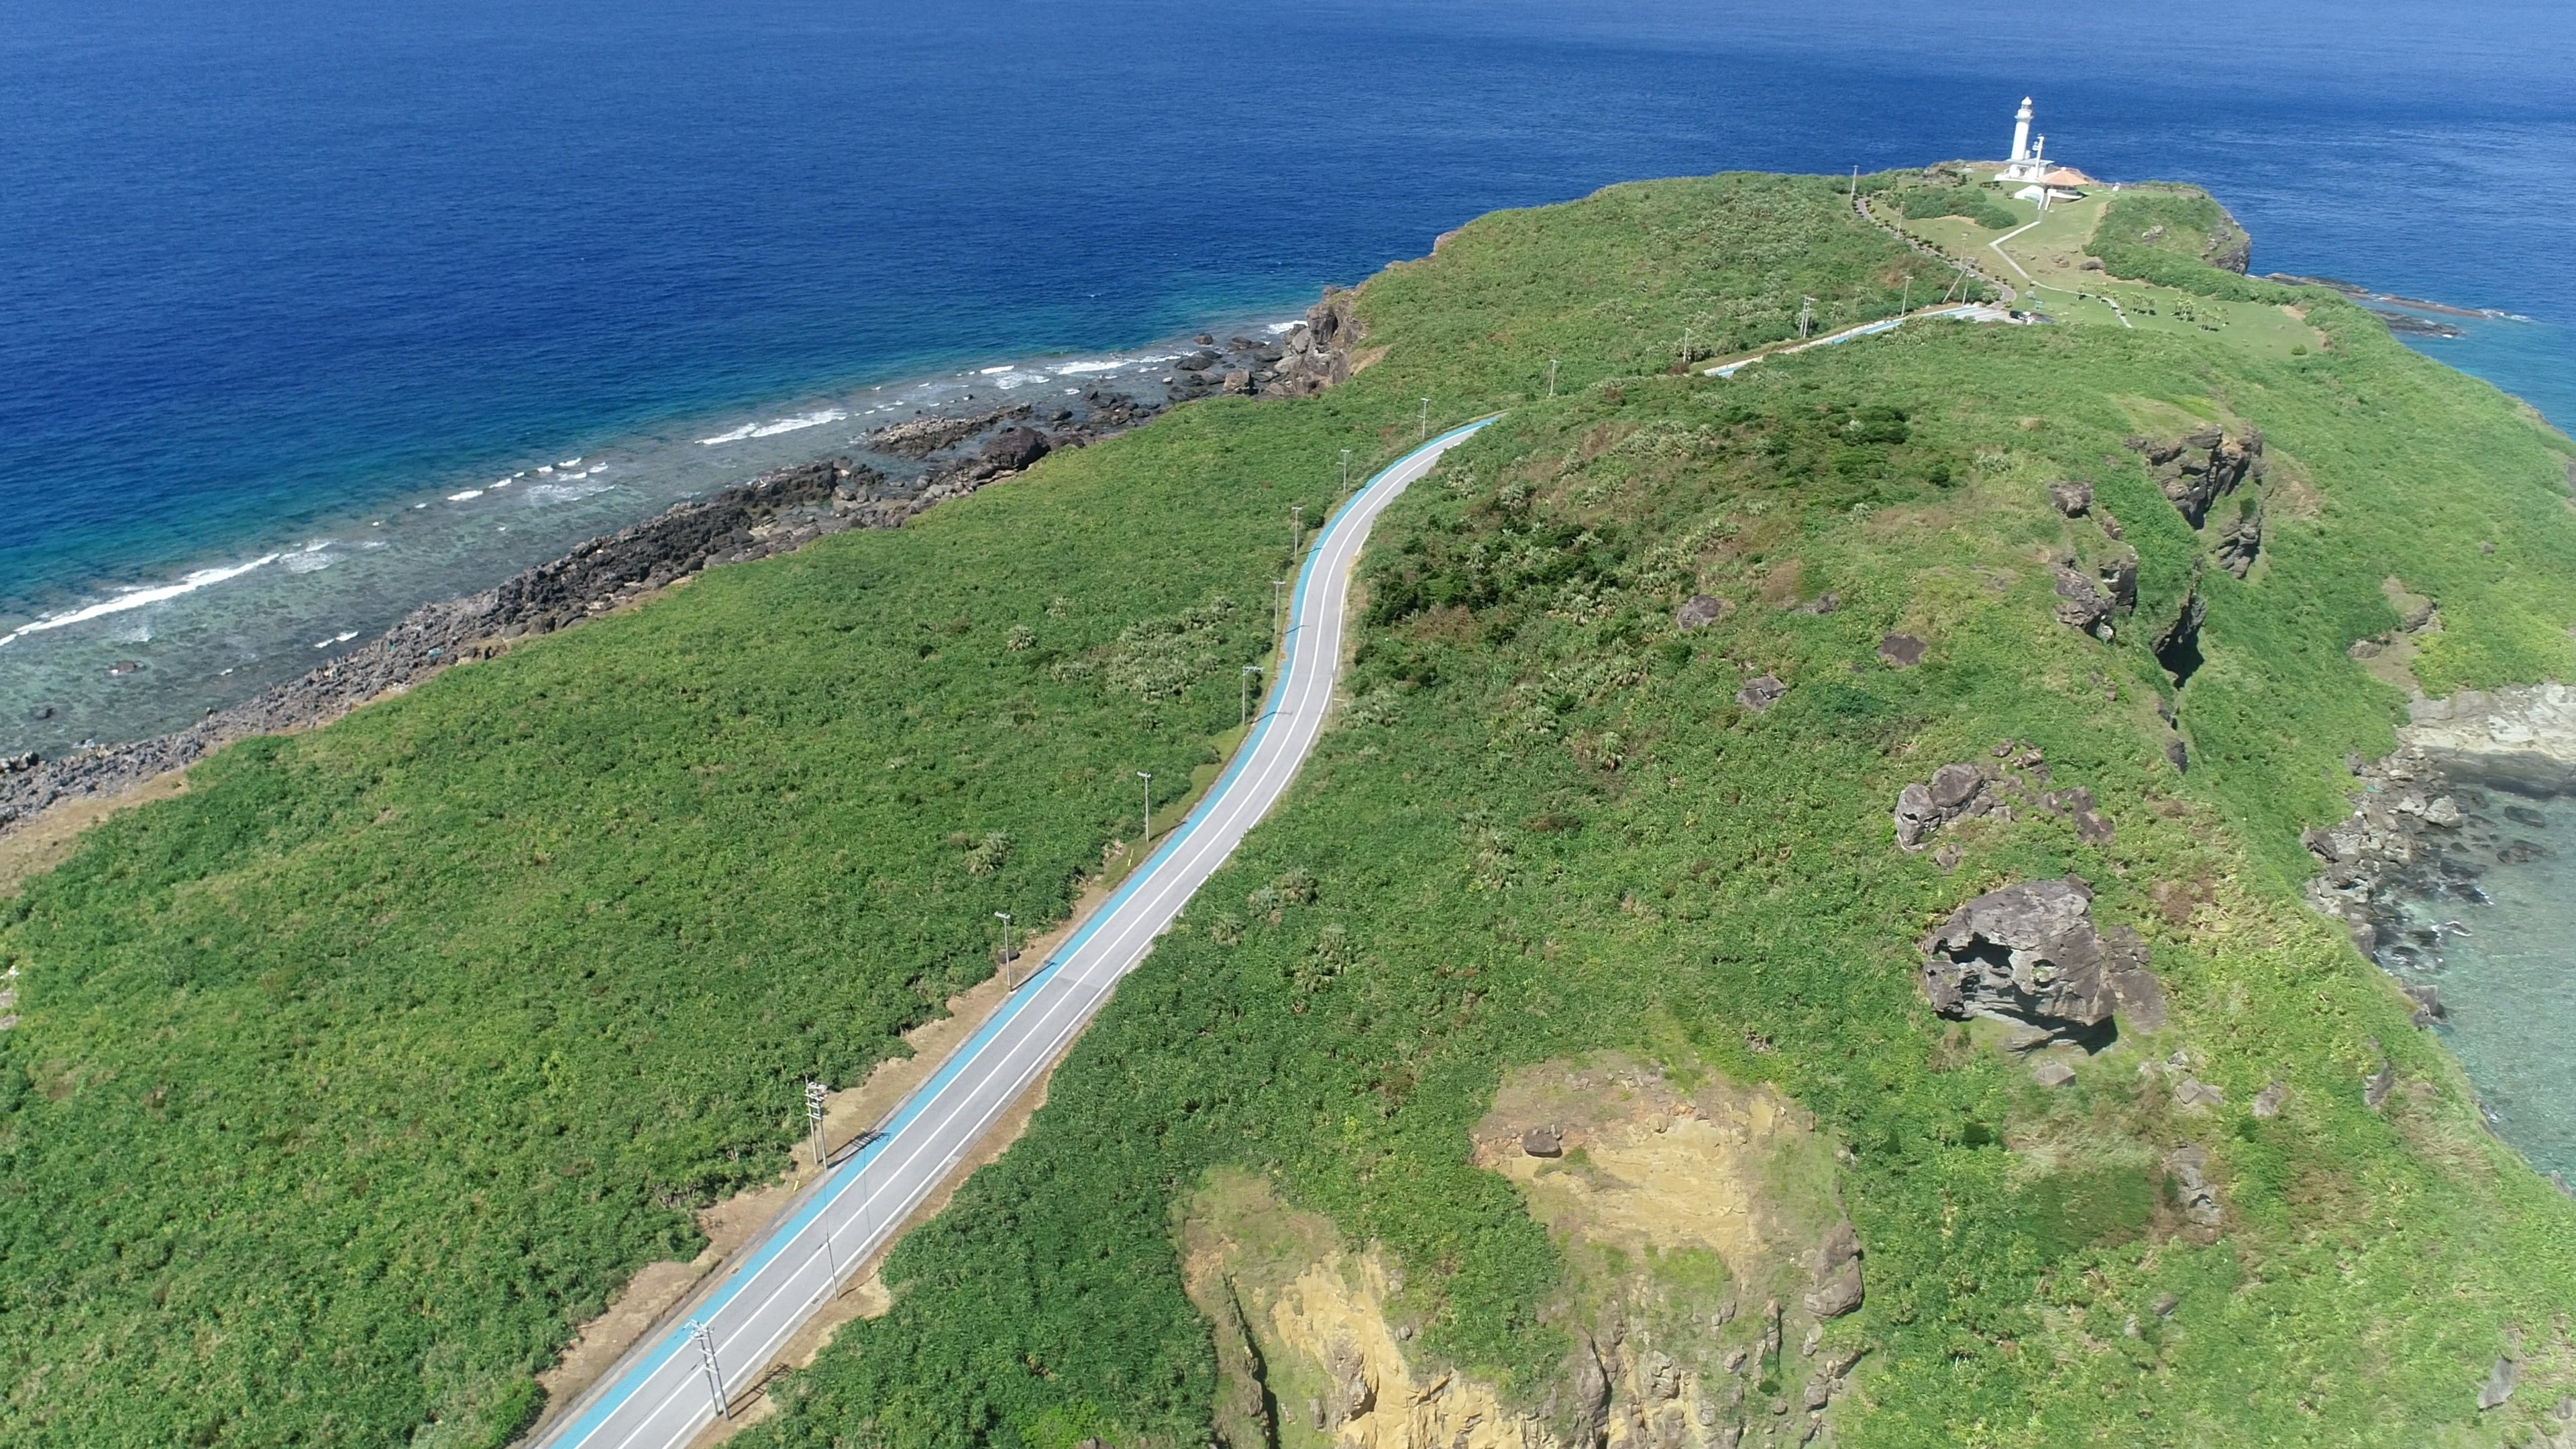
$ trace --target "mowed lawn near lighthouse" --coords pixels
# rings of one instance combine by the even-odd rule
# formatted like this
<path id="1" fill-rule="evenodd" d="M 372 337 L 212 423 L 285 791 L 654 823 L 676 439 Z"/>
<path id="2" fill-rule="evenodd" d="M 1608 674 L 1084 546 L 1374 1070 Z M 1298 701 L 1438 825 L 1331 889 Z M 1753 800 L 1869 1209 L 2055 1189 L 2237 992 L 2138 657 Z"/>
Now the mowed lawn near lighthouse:
<path id="1" fill-rule="evenodd" d="M 313 734 L 243 743 L 195 770 L 185 796 L 118 817 L 7 904 L 0 938 L 23 1020 L 0 1038 L 0 1436 L 19 1444 L 503 1442 L 537 1410 L 532 1377 L 638 1265 L 697 1250 L 691 1209 L 775 1173 L 799 1137 L 801 1076 L 851 1082 L 952 991 L 991 970 L 992 911 L 1039 923 L 1059 914 L 1133 817 L 1134 770 L 1184 779 L 1235 724 L 1240 666 L 1264 657 L 1290 505 L 1321 516 L 1349 446 L 1363 466 L 1411 440 L 1427 394 L 1435 427 L 1535 395 L 1555 357 L 1566 389 L 1661 365 L 1683 330 L 1738 347 L 1789 335 L 1800 295 L 1831 296 L 1838 321 L 1884 314 L 1934 270 L 1856 219 L 1823 181 L 1740 176 L 1619 188 L 1593 203 L 1575 234 L 1532 214 L 1503 214 L 1374 285 L 1366 371 L 1316 401 L 1203 403 L 881 534 L 840 535 L 784 560 L 718 571 L 643 608 L 463 669 Z"/>

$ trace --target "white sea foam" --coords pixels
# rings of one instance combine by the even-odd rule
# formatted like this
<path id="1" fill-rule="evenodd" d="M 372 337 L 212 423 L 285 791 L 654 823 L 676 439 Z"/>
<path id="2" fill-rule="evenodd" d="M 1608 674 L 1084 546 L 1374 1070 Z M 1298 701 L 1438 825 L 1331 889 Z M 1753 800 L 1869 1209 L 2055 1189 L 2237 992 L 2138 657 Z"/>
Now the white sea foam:
<path id="1" fill-rule="evenodd" d="M 761 423 L 746 424 L 719 434 L 698 440 L 703 445 L 712 446 L 772 436 L 844 420 L 849 416 L 845 410 L 834 408 Z"/>
<path id="2" fill-rule="evenodd" d="M 1010 372 L 1014 369 L 1015 364 L 1005 364 L 981 369 L 978 375 L 993 376 Z"/>
<path id="3" fill-rule="evenodd" d="M 446 496 L 446 501 L 455 502 L 463 502 L 472 500 L 483 496 L 485 490 L 478 488 L 460 491 Z"/>
<path id="4" fill-rule="evenodd" d="M 315 642 L 312 647 L 316 649 L 326 649 L 340 643 L 344 643 L 356 637 L 356 630 L 342 632 L 330 638 Z"/>
<path id="5" fill-rule="evenodd" d="M 535 471 L 540 475 L 551 475 L 555 470 L 552 465 L 540 465 Z"/>
<path id="6" fill-rule="evenodd" d="M 272 553 L 244 563 L 192 571 L 174 583 L 125 590 L 110 599 L 35 620 L 0 637 L 0 648 L 26 635 L 53 630 L 163 602 L 240 576 L 278 560 L 280 554 Z"/>
<path id="7" fill-rule="evenodd" d="M 1186 354 L 1173 353 L 1169 354 L 1143 355 L 1121 358 L 1085 359 L 1053 364 L 1050 369 L 1059 376 L 1085 375 L 1112 372 L 1131 367 L 1136 367 L 1176 360 Z"/>
<path id="8" fill-rule="evenodd" d="M 549 483 L 533 485 L 524 496 L 529 505 L 534 506 L 574 501 L 614 489 L 617 485 L 610 482 L 589 482 L 584 474 L 584 481 L 567 483 Z"/>
<path id="9" fill-rule="evenodd" d="M 583 461 L 581 457 L 576 457 L 572 459 L 564 461 L 556 465 L 557 467 L 567 469 L 578 466 Z"/>
<path id="10" fill-rule="evenodd" d="M 1266 330 L 1274 335 L 1286 333 L 1306 324 L 1298 320 L 1268 324 Z"/>

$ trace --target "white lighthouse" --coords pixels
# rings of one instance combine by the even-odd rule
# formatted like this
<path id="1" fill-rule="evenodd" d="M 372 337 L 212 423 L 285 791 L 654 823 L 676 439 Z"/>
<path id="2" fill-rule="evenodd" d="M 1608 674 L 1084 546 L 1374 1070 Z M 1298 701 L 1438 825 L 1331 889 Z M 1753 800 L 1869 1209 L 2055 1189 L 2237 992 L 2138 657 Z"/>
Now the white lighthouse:
<path id="1" fill-rule="evenodd" d="M 2033 116 L 2033 101 L 2031 97 L 2025 96 L 2017 113 L 2009 161 L 2017 165 L 2030 159 L 2030 139 Z"/>

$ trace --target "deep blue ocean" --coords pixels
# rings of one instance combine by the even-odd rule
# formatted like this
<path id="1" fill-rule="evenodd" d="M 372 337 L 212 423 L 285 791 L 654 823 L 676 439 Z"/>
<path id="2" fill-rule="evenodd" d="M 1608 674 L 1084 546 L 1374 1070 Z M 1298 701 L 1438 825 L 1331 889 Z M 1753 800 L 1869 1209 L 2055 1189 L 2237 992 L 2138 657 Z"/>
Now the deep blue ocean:
<path id="1" fill-rule="evenodd" d="M 1831 173 L 2003 153 L 2020 96 L 2035 95 L 2050 153 L 2106 179 L 2180 178 L 2214 190 L 2255 234 L 2255 269 L 2330 274 L 2390 291 L 2523 315 L 2421 346 L 2571 422 L 2576 392 L 2576 6 L 2516 0 L 2424 4 L 2177 0 L 2151 8 L 2051 3 L 1348 3 L 731 0 L 30 0 L 0 24 L 0 670 L 0 751 L 151 734 L 302 670 L 427 599 L 471 590 L 684 495 L 841 446 L 871 412 L 1012 363 L 1058 378 L 1196 330 L 1293 315 L 1326 283 L 1353 282 L 1486 209 L 1564 200 L 1623 179 L 1744 167 Z M 2563 1029 L 2549 1073 L 2576 1072 Z"/>
<path id="2" fill-rule="evenodd" d="M 2531 316 L 2429 347 L 2564 419 L 2576 418 L 2575 11 L 2561 4 L 2313 5 L 2177 0 L 2148 20 L 2077 5 L 1349 3 L 1247 8 L 1147 0 L 894 6 L 821 0 L 237 0 L 35 0 L 0 31 L 0 634 L 89 614 L 0 643 L 0 751 L 152 733 L 305 667 L 427 598 L 466 591 L 689 493 L 843 443 L 829 425 L 704 446 L 752 424 L 852 413 L 852 389 L 1048 354 L 1137 347 L 1203 326 L 1283 315 L 1490 208 L 1567 199 L 1620 179 L 1741 167 L 1832 172 L 2002 152 L 2020 95 L 2035 94 L 2051 151 L 2108 179 L 2187 178 L 2221 194 L 2257 236 L 2256 264 Z"/>

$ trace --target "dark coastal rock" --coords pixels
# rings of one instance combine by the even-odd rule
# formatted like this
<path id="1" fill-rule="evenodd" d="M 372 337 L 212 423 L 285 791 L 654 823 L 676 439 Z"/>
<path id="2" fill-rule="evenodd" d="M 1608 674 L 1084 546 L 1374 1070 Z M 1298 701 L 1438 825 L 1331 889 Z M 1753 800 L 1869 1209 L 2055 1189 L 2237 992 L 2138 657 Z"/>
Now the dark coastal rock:
<path id="1" fill-rule="evenodd" d="M 2121 1012 L 2145 1030 L 2163 1024 L 2162 989 L 2146 967 L 2146 950 L 2134 932 L 2124 927 L 2099 934 L 2089 915 L 2091 891 L 2070 880 L 2037 880 L 2008 886 L 1969 901 L 1923 943 L 1925 990 L 1936 1012 L 1959 1020 L 1987 1014 L 2071 1034 L 2102 1028 Z"/>
<path id="2" fill-rule="evenodd" d="M 2094 496 L 2090 483 L 2069 480 L 2049 483 L 2047 490 L 2051 503 L 2062 516 L 2071 519 L 2082 516 L 2091 508 Z"/>
<path id="3" fill-rule="evenodd" d="M 868 435 L 868 446 L 874 450 L 918 461 L 1008 420 L 1027 417 L 1031 410 L 1026 405 L 970 415 L 933 414 L 880 428 Z"/>
<path id="4" fill-rule="evenodd" d="M 1899 633 L 1889 633 L 1884 635 L 1876 651 L 1878 657 L 1892 666 L 1901 669 L 1910 668 L 1920 663 L 1927 647 L 1925 641 L 1910 635 Z"/>
<path id="5" fill-rule="evenodd" d="M 1788 688 L 1785 683 L 1774 676 L 1766 674 L 1749 681 L 1737 692 L 1736 699 L 1745 708 L 1758 712 L 1765 711 L 1786 694 Z"/>
<path id="6" fill-rule="evenodd" d="M 1363 333 L 1352 310 L 1353 291 L 1329 287 L 1301 324 L 1291 329 L 1277 346 L 1261 348 L 1255 355 L 1272 369 L 1272 376 L 1263 382 L 1259 394 L 1268 397 L 1312 396 L 1348 379 L 1353 369 L 1351 352 Z"/>
<path id="7" fill-rule="evenodd" d="M 1528 1130 L 1521 1141 L 1524 1153 L 1532 1157 L 1551 1158 L 1561 1156 L 1563 1149 L 1561 1134 L 1554 1127 L 1538 1126 Z"/>
<path id="8" fill-rule="evenodd" d="M 1020 426 L 1002 431 L 986 443 L 979 453 L 979 463 L 992 468 L 995 472 L 1023 470 L 1046 456 L 1053 446 L 1045 434 L 1032 427 Z"/>
<path id="9" fill-rule="evenodd" d="M 1675 626 L 1685 632 L 1702 629 L 1725 618 L 1734 606 L 1730 600 L 1703 594 L 1693 594 L 1675 613 Z"/>

